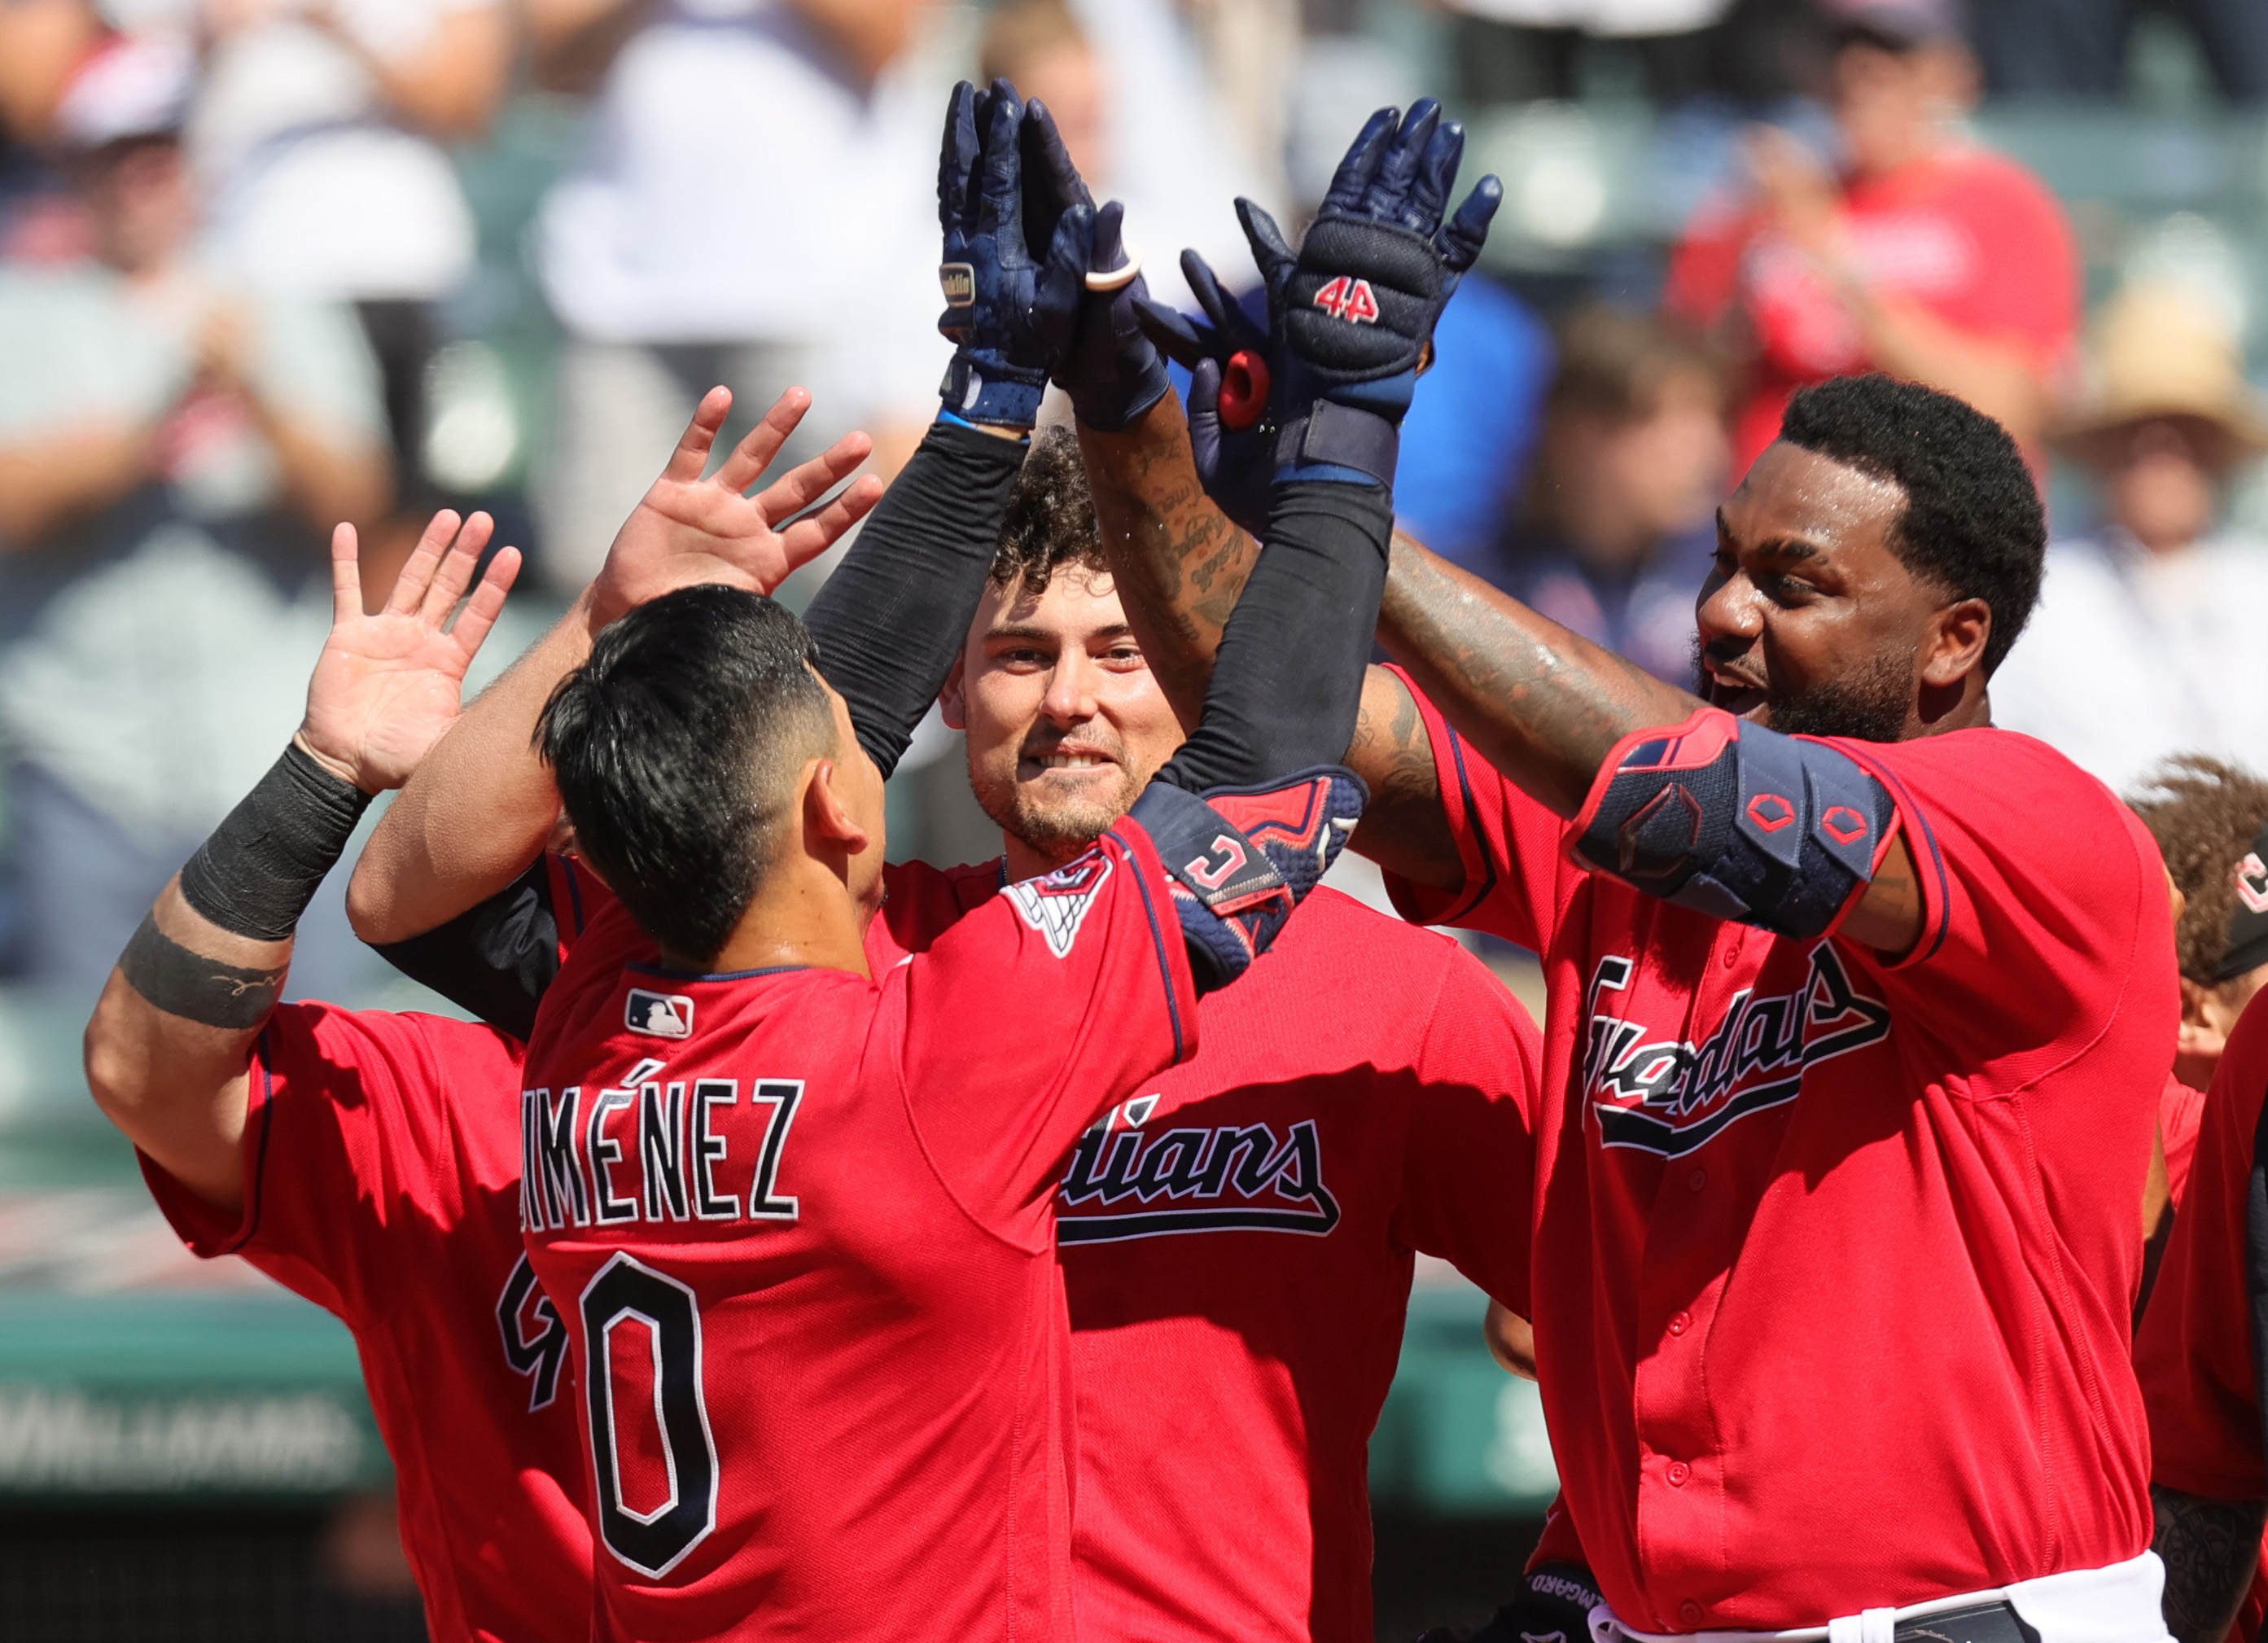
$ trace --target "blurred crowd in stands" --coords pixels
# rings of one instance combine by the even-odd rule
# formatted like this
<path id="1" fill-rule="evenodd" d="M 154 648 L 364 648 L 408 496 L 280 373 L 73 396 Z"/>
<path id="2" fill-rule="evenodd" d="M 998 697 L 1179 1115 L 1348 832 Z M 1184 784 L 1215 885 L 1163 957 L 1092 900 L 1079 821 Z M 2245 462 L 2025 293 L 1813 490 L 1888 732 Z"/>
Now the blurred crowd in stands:
<path id="1" fill-rule="evenodd" d="M 794 382 L 817 400 L 797 452 L 863 425 L 887 473 L 920 435 L 949 349 L 934 332 L 934 110 L 955 77 L 1005 74 L 1053 107 L 1085 174 L 1123 200 L 1155 296 L 1188 302 L 1173 254 L 1185 246 L 1253 278 L 1229 203 L 1241 193 L 1294 220 L 1318 198 L 1336 137 L 1368 107 L 1433 90 L 1471 127 L 1469 170 L 1506 175 L 1506 229 L 1448 310 L 1405 435 L 1396 501 L 1406 527 L 1468 568 L 1669 680 L 1692 677 L 1692 600 L 1713 554 L 1712 513 L 1802 382 L 1877 368 L 1959 393 L 2011 428 L 2048 489 L 2057 537 L 2042 610 L 1992 687 L 1999 722 L 2043 735 L 2124 792 L 2177 750 L 2268 770 L 2268 543 L 2251 533 L 2268 424 L 2247 372 L 2268 277 L 2268 7 L 2254 0 L 0 0 L 0 977 L 84 1005 L 154 894 L 289 736 L 328 615 L 323 542 L 335 520 L 357 522 L 373 600 L 436 506 L 489 507 L 536 567 L 519 643 L 587 577 L 709 384 L 729 384 L 745 419 Z M 920 741 L 902 783 L 905 849 L 949 854 L 957 770 L 941 729 Z M 377 982 L 329 896 L 302 928 L 294 991 L 365 1000 Z"/>

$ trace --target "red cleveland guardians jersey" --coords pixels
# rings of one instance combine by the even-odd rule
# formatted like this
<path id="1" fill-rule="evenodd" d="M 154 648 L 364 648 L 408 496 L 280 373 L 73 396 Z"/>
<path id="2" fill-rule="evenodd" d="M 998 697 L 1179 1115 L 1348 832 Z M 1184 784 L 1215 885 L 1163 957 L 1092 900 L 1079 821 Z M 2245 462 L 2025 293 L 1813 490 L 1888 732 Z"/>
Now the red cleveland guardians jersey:
<path id="1" fill-rule="evenodd" d="M 1420 697 L 1467 882 L 1454 895 L 1393 885 L 1409 916 L 1490 930 L 1543 954 L 1550 998 L 1540 1113 L 1532 1321 L 1565 1503 L 1537 1555 L 1587 1562 L 1616 1613 L 1639 1630 L 1777 1629 L 2135 1558 L 2150 1542 L 2147 1440 L 2129 1337 L 2141 1255 L 2135 1221 L 2178 1013 L 2162 869 L 2148 835 L 2102 786 L 2036 740 L 1986 728 L 1891 745 L 1837 741 L 1890 792 L 1924 891 L 1925 931 L 1895 963 L 1841 939 L 1793 939 L 1672 905 L 1569 863 L 1565 823 L 1481 761 Z"/>
<path id="2" fill-rule="evenodd" d="M 2159 1124 L 2171 1202 L 2178 1212 L 2192 1166 L 2205 1102 L 2205 1092 L 2194 1089 L 2169 1072 L 2161 1095 Z"/>
<path id="3" fill-rule="evenodd" d="M 2154 1480 L 2162 1485 L 2214 1499 L 2254 1499 L 2268 1493 L 2259 1390 L 2252 1335 L 2257 1298 L 2250 1290 L 2245 1270 L 2266 1229 L 2248 1223 L 2248 1199 L 2260 1153 L 2264 1098 L 2268 1098 L 2268 1009 L 2263 994 L 2246 1009 L 2218 1065 L 2201 1118 L 2191 1168 L 2138 1339 L 2136 1358 L 2148 1410 Z"/>
<path id="4" fill-rule="evenodd" d="M 1052 1190 L 1062 1160 L 1096 1114 L 1195 1049 L 1196 998 L 1164 873 L 1143 829 L 1124 822 L 1077 863 L 995 897 L 923 953 L 872 977 L 815 969 L 693 977 L 621 960 L 646 946 L 618 909 L 600 915 L 544 998 L 526 1073 L 524 1219 L 530 1254 L 585 1369 L 600 1638 L 1053 1639 L 1070 1629 L 1066 1321 L 1053 1250 Z"/>
<path id="5" fill-rule="evenodd" d="M 1527 1312 L 1530 1104 L 1542 1057 L 1535 1023 L 1481 964 L 1445 938 L 1399 924 L 1332 891 L 1318 890 L 1244 978 L 1199 1002 L 1200 1052 L 1143 1085 L 1078 1139 L 1057 1197 L 1057 1237 L 1071 1308 L 1076 1409 L 1075 1596 L 1081 1643 L 1139 1643 L 1191 1635 L 1344 1643 L 1372 1638 L 1366 1446 L 1395 1374 L 1416 1251 L 1444 1257 L 1513 1309 Z M 999 863 L 941 872 L 917 863 L 891 869 L 889 901 L 867 944 L 876 969 L 926 947 L 1002 885 Z"/>
<path id="6" fill-rule="evenodd" d="M 585 1514 L 581 1435 L 565 1330 L 534 1283 L 520 1242 L 520 1046 L 491 1028 L 423 1015 L 342 1011 L 318 1004 L 284 1004 L 270 1017 L 253 1054 L 242 1214 L 223 1216 L 145 1158 L 143 1170 L 156 1199 L 182 1239 L 201 1256 L 234 1253 L 343 1320 L 353 1332 L 378 1426 L 394 1463 L 403 1539 L 436 1643 L 563 1643 L 589 1634 L 591 1538 Z"/>

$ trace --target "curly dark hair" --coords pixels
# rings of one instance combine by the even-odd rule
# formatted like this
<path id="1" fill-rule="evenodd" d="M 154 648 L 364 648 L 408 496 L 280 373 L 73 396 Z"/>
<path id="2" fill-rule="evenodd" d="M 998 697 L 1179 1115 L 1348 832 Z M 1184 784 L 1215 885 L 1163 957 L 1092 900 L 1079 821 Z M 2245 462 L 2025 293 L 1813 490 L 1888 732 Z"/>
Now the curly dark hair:
<path id="1" fill-rule="evenodd" d="M 2156 840 L 2171 878 L 2187 899 L 2176 934 L 2178 967 L 2183 976 L 2201 986 L 2212 987 L 2228 945 L 2229 925 L 2235 902 L 2235 870 L 2268 821 L 2268 782 L 2244 768 L 2199 754 L 2179 754 L 2163 760 L 2127 801 Z"/>
<path id="2" fill-rule="evenodd" d="M 1056 573 L 1068 566 L 1101 573 L 1108 571 L 1090 485 L 1075 433 L 1065 427 L 1042 428 L 1035 435 L 1012 493 L 990 575 L 994 586 L 1034 597 L 1045 592 Z"/>
<path id="3" fill-rule="evenodd" d="M 1798 391 L 1788 403 L 1779 437 L 1789 443 L 1900 485 L 1907 499 L 1889 542 L 1908 570 L 1957 599 L 1982 598 L 1991 609 L 1992 625 L 1982 663 L 1989 678 L 2026 624 L 2039 595 L 2046 541 L 2044 513 L 2036 484 L 2013 438 L 1999 424 L 1952 395 L 1874 373 L 1832 379 Z"/>

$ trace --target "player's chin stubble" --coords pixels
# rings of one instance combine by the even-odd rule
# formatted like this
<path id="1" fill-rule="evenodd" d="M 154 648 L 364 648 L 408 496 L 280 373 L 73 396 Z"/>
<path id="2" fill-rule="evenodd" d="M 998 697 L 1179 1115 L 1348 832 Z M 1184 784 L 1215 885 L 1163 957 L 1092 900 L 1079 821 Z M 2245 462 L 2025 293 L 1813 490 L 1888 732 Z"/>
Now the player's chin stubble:
<path id="1" fill-rule="evenodd" d="M 1767 689 L 1764 721 L 1776 733 L 1889 743 L 1901 740 L 1908 718 L 1913 686 L 1909 659 L 1881 653 L 1845 674 L 1818 682 L 1797 693 Z M 1704 666 L 1704 645 L 1697 634 L 1692 645 L 1696 693 L 1707 700 L 1711 682 Z"/>
<path id="2" fill-rule="evenodd" d="M 1128 808 L 1140 792 L 1135 775 L 1123 763 L 1109 766 L 1116 779 L 1108 784 L 1086 779 L 1074 785 L 1042 777 L 1030 783 L 1017 781 L 1012 773 L 1004 778 L 971 763 L 970 774 L 973 792 L 981 808 L 995 824 L 1040 854 L 1059 861 L 1069 861 L 1092 845 Z"/>

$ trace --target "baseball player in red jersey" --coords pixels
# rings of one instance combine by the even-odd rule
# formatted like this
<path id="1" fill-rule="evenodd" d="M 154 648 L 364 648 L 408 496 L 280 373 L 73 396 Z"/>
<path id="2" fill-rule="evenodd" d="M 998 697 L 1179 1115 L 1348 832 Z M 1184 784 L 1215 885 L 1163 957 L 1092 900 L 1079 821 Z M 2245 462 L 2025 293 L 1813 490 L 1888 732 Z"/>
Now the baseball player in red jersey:
<path id="1" fill-rule="evenodd" d="M 2006 432 L 1944 394 L 1865 378 L 1810 389 L 1719 515 L 1719 554 L 1698 600 L 1703 700 L 1668 687 L 1400 542 L 1381 634 L 1408 671 L 1374 673 L 1351 761 L 1379 795 L 1358 843 L 1387 867 L 1406 911 L 1494 930 L 1543 954 L 1550 988 L 1532 1276 L 1537 1364 L 1565 1493 L 1534 1573 L 1587 1592 L 1631 1635 L 1765 1632 L 1887 1639 L 1949 1623 L 1973 1637 L 2161 1636 L 2143 1423 L 2126 1320 L 2140 1265 L 2136 1222 L 2176 1008 L 2162 872 L 2146 835 L 2104 790 L 2043 745 L 1990 729 L 1985 682 L 2036 599 L 2044 533 L 2036 494 Z M 1081 430 L 1122 587 L 1169 689 L 1202 682 L 1210 600 L 1226 597 L 1246 554 L 1237 532 L 1189 491 L 1197 456 L 1170 401 L 1127 431 Z M 1288 250 L 1254 233 L 1275 317 L 1256 350 L 1297 329 L 1315 297 Z M 1203 430 L 1215 486 L 1234 496 L 1236 395 L 1223 395 Z M 1217 307 L 1211 332 L 1158 320 L 1220 383 L 1232 324 Z"/>
<path id="2" fill-rule="evenodd" d="M 2180 1643 L 2217 1643 L 2228 1631 L 2261 1565 L 2263 1521 L 2268 1521 L 2268 1477 L 2258 1345 L 2268 1310 L 2261 1278 L 2268 1243 L 2267 1146 L 2264 1146 L 2264 1098 L 2268 1098 L 2268 1013 L 2256 998 L 2230 1035 L 2207 1096 L 2192 1167 L 2137 1344 L 2137 1364 L 2148 1411 L 2156 1549 L 2167 1567 L 2165 1609 L 2169 1629 Z M 2268 918 L 2262 918 L 2264 950 L 2268 952 Z"/>
<path id="3" fill-rule="evenodd" d="M 2268 975 L 2268 880 L 2261 867 L 2268 829 L 2258 825 L 2264 790 L 2248 773 L 2191 759 L 2168 771 L 2137 804 L 2191 895 L 2177 931 L 2185 997 L 2181 1064 L 2189 1074 L 2210 1069 L 2211 1092 L 2187 1111 L 2186 1131 L 2163 1122 L 2175 1229 L 2157 1272 L 2136 1348 L 2153 1437 L 2156 1549 L 2168 1566 L 2167 1617 L 2176 1638 L 2215 1643 L 2223 1633 L 2247 1643 L 2260 1631 L 2268 1559 L 2260 1545 L 2262 1428 L 2254 1357 L 2260 1297 L 2243 1275 L 2248 1258 L 2257 1262 L 2264 1234 L 2246 1205 L 2260 1171 L 2257 1124 L 2268 1070 L 2268 1024 L 2250 1005 Z M 2242 1013 L 2233 1032 L 2226 1025 L 2231 1004 Z M 2250 1586 L 2237 1573 L 2250 1560 Z"/>
<path id="4" fill-rule="evenodd" d="M 489 537 L 489 519 L 438 515 L 378 615 L 364 615 L 350 527 L 335 540 L 335 617 L 294 747 L 169 887 L 128 947 L 86 1032 L 87 1076 L 99 1103 L 136 1144 L 152 1193 L 190 1248 L 207 1256 L 233 1252 L 343 1319 L 355 1333 L 377 1422 L 395 1465 L 403 1539 L 435 1639 L 526 1643 L 587 1635 L 591 1557 L 575 1393 L 563 1327 L 534 1285 L 519 1239 L 519 1043 L 490 1028 L 420 1014 L 343 1011 L 318 1003 L 280 1004 L 294 925 L 374 792 L 398 785 L 456 715 L 462 674 L 491 624 L 519 560 L 502 549 L 453 629 L 442 630 Z M 880 493 L 865 484 L 783 536 L 770 529 L 858 466 L 868 446 L 855 437 L 751 501 L 738 495 L 792 430 L 806 402 L 799 392 L 783 400 L 727 466 L 738 486 L 659 483 L 578 619 L 604 623 L 603 601 L 736 572 L 771 583 L 839 537 Z M 653 527 L 661 509 L 702 501 L 703 534 L 691 556 Z M 562 876 L 557 901 L 573 906 L 572 877 Z"/>

